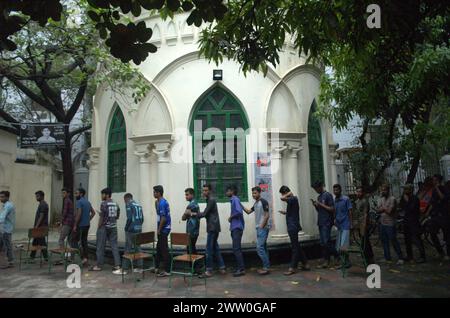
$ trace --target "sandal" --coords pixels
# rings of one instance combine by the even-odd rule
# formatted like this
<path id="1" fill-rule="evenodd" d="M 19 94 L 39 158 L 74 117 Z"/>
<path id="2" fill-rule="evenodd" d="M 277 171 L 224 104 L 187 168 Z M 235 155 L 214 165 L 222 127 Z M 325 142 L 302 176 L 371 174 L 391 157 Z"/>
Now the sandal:
<path id="1" fill-rule="evenodd" d="M 103 269 L 97 266 L 94 266 L 90 268 L 89 271 L 100 271 Z"/>
<path id="2" fill-rule="evenodd" d="M 289 276 L 295 274 L 296 272 L 296 271 L 292 269 L 287 269 L 289 270 L 283 273 L 285 276 Z"/>

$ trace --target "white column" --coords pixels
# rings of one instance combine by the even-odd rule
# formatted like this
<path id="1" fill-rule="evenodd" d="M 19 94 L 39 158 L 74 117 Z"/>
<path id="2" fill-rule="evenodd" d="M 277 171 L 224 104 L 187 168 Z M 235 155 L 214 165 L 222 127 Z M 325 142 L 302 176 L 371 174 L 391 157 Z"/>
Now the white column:
<path id="1" fill-rule="evenodd" d="M 169 156 L 169 152 L 171 143 L 167 142 L 163 142 L 159 143 L 154 143 L 153 153 L 157 155 L 157 172 L 158 170 L 157 183 L 160 185 L 162 185 L 165 191 L 165 196 L 170 193 L 169 188 L 169 180 L 170 182 L 169 173 L 169 163 L 170 161 Z M 169 197 L 169 195 L 166 196 Z"/>
<path id="2" fill-rule="evenodd" d="M 337 182 L 337 174 L 336 161 L 338 158 L 338 153 L 336 152 L 338 145 L 336 144 L 330 144 L 329 147 L 330 167 L 330 174 L 331 174 L 330 178 L 331 184 L 328 186 L 332 186 L 332 184 L 336 184 Z M 346 185 L 342 185 L 340 186 L 344 186 Z"/>
<path id="3" fill-rule="evenodd" d="M 273 204 L 273 227 L 271 233 L 271 237 L 276 238 L 283 238 L 287 237 L 287 230 L 285 216 L 278 212 L 280 210 L 285 210 L 285 205 L 280 199 L 279 189 L 283 185 L 282 170 L 282 157 L 287 148 L 285 144 L 281 142 L 276 143 L 271 145 L 271 158 L 272 180 Z"/>
<path id="4" fill-rule="evenodd" d="M 299 177 L 298 170 L 298 152 L 302 150 L 301 142 L 297 141 L 288 141 L 287 144 L 286 165 L 285 169 L 283 169 L 284 173 L 284 178 L 285 186 L 286 184 L 297 197 L 299 194 L 299 190 L 298 181 Z"/>
<path id="5" fill-rule="evenodd" d="M 137 200 L 141 205 L 143 209 L 144 215 L 144 227 L 145 231 L 149 231 L 156 228 L 155 219 L 151 213 L 152 209 L 153 196 L 152 187 L 150 181 L 150 167 L 151 157 L 150 144 L 145 143 L 143 144 L 136 144 L 134 154 L 139 157 L 139 175 L 140 181 L 139 186 L 140 190 L 139 195 L 139 200 Z"/>
<path id="6" fill-rule="evenodd" d="M 100 188 L 99 184 L 100 184 L 99 164 L 100 148 L 98 147 L 92 147 L 87 150 L 87 152 L 89 155 L 89 159 L 87 163 L 89 170 L 89 181 L 88 198 L 93 208 L 98 212 L 100 205 Z M 96 233 L 97 226 L 91 226 L 90 231 L 91 235 Z M 92 225 L 96 225 L 98 221 L 98 217 L 97 214 L 91 222 Z"/>

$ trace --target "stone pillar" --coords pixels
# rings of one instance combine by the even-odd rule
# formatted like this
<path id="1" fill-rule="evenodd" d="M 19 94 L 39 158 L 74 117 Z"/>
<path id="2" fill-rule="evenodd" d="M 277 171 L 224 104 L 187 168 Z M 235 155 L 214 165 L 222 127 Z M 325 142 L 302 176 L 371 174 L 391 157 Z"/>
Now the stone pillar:
<path id="1" fill-rule="evenodd" d="M 330 166 L 330 183 L 329 187 L 330 187 L 335 184 L 338 183 L 337 176 L 337 169 L 336 162 L 338 158 L 338 154 L 336 151 L 339 145 L 335 144 L 330 144 L 329 147 L 329 157 L 330 163 L 329 168 Z M 340 185 L 342 186 L 344 191 L 346 191 L 344 183 Z"/>
<path id="2" fill-rule="evenodd" d="M 271 237 L 276 238 L 283 238 L 287 237 L 287 230 L 285 216 L 278 212 L 280 210 L 285 210 L 286 206 L 287 205 L 280 200 L 279 188 L 283 185 L 282 168 L 282 161 L 283 153 L 286 151 L 287 147 L 283 142 L 278 142 L 271 145 L 271 163 L 272 175 L 273 209 L 273 229 L 271 232 Z"/>
<path id="3" fill-rule="evenodd" d="M 152 186 L 150 182 L 150 167 L 151 157 L 152 153 L 150 149 L 151 145 L 147 143 L 141 144 L 136 144 L 134 154 L 139 157 L 139 176 L 140 180 L 139 184 L 140 188 L 139 196 L 139 200 L 137 200 L 141 205 L 143 209 L 144 215 L 145 220 L 144 225 L 146 232 L 156 228 L 155 221 L 155 217 L 151 214 L 152 209 L 153 195 Z"/>
<path id="4" fill-rule="evenodd" d="M 298 178 L 299 180 L 298 167 L 298 154 L 303 148 L 300 141 L 287 141 L 287 147 L 286 166 L 283 170 L 284 174 L 284 179 L 285 185 L 287 185 L 296 196 L 299 196 L 299 186 Z"/>
<path id="5" fill-rule="evenodd" d="M 100 207 L 101 196 L 100 198 L 100 180 L 99 167 L 100 147 L 92 147 L 87 150 L 87 152 L 89 155 L 89 160 L 87 161 L 87 165 L 89 169 L 89 177 L 88 198 L 93 208 L 98 211 Z M 97 212 L 91 223 L 93 226 L 90 227 L 90 233 L 95 234 L 97 228 L 98 218 Z"/>
<path id="6" fill-rule="evenodd" d="M 170 160 L 169 153 L 171 142 L 159 142 L 154 144 L 153 152 L 157 157 L 157 167 L 158 175 L 156 180 L 158 184 L 163 186 L 165 191 L 165 195 L 168 199 L 170 194 L 169 183 L 170 180 L 169 175 L 169 164 Z"/>

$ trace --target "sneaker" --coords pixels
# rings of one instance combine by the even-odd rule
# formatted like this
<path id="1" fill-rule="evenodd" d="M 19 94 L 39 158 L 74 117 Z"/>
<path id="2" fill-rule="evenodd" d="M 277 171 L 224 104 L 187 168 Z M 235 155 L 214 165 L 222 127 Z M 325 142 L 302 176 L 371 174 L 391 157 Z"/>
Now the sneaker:
<path id="1" fill-rule="evenodd" d="M 158 274 L 159 272 L 158 268 L 151 268 L 149 271 L 152 273 Z"/>
<path id="2" fill-rule="evenodd" d="M 330 263 L 327 261 L 325 262 L 324 262 L 316 266 L 317 269 L 325 269 L 330 267 Z"/>
<path id="3" fill-rule="evenodd" d="M 96 265 L 92 267 L 88 270 L 91 271 L 101 271 L 102 269 L 102 268 Z"/>
<path id="4" fill-rule="evenodd" d="M 237 271 L 233 273 L 233 277 L 237 277 L 246 275 L 245 274 L 245 271 L 244 270 L 240 270 L 238 271 Z"/>
<path id="5" fill-rule="evenodd" d="M 288 276 L 295 274 L 296 272 L 293 268 L 289 268 L 286 272 L 283 273 L 283 275 Z"/>
<path id="6" fill-rule="evenodd" d="M 136 273 L 142 273 L 143 271 L 143 269 L 137 268 L 133 269 L 133 272 Z"/>
<path id="7" fill-rule="evenodd" d="M 210 271 L 206 271 L 204 274 L 207 278 L 208 276 L 208 278 L 213 276 L 213 275 Z"/>
<path id="8" fill-rule="evenodd" d="M 119 269 L 113 270 L 112 273 L 116 275 L 127 275 L 127 271 L 124 270 L 120 268 Z"/>
<path id="9" fill-rule="evenodd" d="M 258 269 L 257 272 L 259 275 L 266 275 L 270 273 L 269 269 Z"/>
<path id="10" fill-rule="evenodd" d="M 171 275 L 170 273 L 163 271 L 159 273 L 156 275 L 159 277 L 167 277 Z"/>
<path id="11" fill-rule="evenodd" d="M 399 259 L 396 264 L 399 265 L 403 265 L 404 264 L 404 260 L 400 259 Z"/>
<path id="12" fill-rule="evenodd" d="M 219 272 L 221 275 L 226 275 L 227 274 L 226 269 L 220 269 Z"/>

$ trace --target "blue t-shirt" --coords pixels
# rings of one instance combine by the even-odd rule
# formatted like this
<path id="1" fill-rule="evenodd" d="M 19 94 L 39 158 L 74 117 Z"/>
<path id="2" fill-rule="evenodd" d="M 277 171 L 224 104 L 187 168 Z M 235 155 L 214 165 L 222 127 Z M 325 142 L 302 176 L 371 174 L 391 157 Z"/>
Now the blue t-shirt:
<path id="1" fill-rule="evenodd" d="M 90 217 L 91 205 L 89 201 L 84 197 L 81 197 L 76 203 L 76 207 L 77 209 L 81 209 L 81 216 L 79 224 L 79 226 L 89 226 L 90 224 Z"/>
<path id="2" fill-rule="evenodd" d="M 158 230 L 160 225 L 161 217 L 165 217 L 166 221 L 166 222 L 161 232 L 165 234 L 169 234 L 171 230 L 171 224 L 170 209 L 169 204 L 165 198 L 161 198 L 158 204 L 158 201 L 156 205 L 157 215 L 157 222 Z"/>
<path id="3" fill-rule="evenodd" d="M 192 236 L 197 236 L 199 235 L 199 231 L 200 223 L 199 218 L 196 216 L 190 216 L 186 221 L 186 233 L 190 234 Z M 191 200 L 189 204 L 186 209 L 192 210 L 190 211 L 194 213 L 199 213 L 199 207 L 198 203 L 194 200 Z"/>
<path id="4" fill-rule="evenodd" d="M 142 230 L 142 226 L 144 219 L 142 207 L 137 203 L 133 200 L 126 204 L 126 208 L 127 220 L 125 227 L 125 232 L 134 233 L 140 233 Z"/>
<path id="5" fill-rule="evenodd" d="M 243 209 L 239 198 L 238 197 L 233 195 L 230 200 L 231 206 L 231 214 L 230 231 L 232 231 L 236 229 L 244 230 L 245 223 L 244 220 L 243 213 Z"/>
<path id="6" fill-rule="evenodd" d="M 337 226 L 339 230 L 350 230 L 350 216 L 349 211 L 352 207 L 351 201 L 350 200 L 347 196 L 343 195 L 339 196 L 341 197 L 336 197 L 334 201 L 335 207 L 336 226 Z"/>
<path id="7" fill-rule="evenodd" d="M 333 217 L 332 213 L 321 207 L 317 207 L 316 209 L 318 213 L 318 226 L 332 226 L 333 224 Z M 328 206 L 334 206 L 334 201 L 333 197 L 329 192 L 325 191 L 318 196 L 318 197 L 317 201 Z"/>

